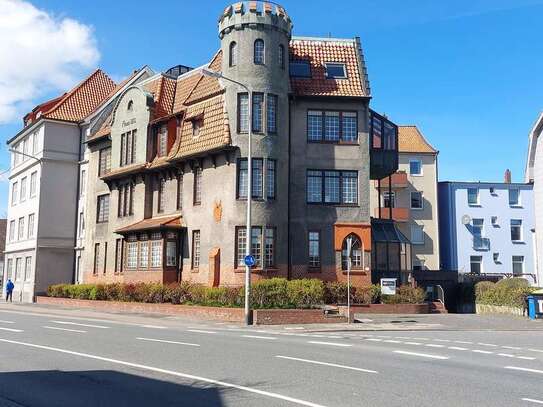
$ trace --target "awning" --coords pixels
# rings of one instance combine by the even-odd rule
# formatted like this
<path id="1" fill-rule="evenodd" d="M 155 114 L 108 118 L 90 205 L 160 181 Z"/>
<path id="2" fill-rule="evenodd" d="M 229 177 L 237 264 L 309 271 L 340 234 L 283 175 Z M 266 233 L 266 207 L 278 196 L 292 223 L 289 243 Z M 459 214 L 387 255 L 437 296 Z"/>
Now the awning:
<path id="1" fill-rule="evenodd" d="M 408 244 L 412 244 L 403 234 L 397 227 L 395 222 L 393 220 L 383 219 L 373 219 L 373 217 L 371 221 L 372 233 L 372 241 L 375 242 L 403 243 Z"/>
<path id="2" fill-rule="evenodd" d="M 173 216 L 167 216 L 152 218 L 144 219 L 140 221 L 130 225 L 120 228 L 115 232 L 121 234 L 126 234 L 140 231 L 161 230 L 178 230 L 183 228 L 182 219 L 181 215 L 175 215 Z"/>

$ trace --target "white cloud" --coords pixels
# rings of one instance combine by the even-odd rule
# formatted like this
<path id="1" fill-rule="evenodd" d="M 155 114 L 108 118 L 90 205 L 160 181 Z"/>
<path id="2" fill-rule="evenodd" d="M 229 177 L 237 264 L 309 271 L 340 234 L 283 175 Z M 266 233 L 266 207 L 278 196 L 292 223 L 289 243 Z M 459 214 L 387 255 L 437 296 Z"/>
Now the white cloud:
<path id="1" fill-rule="evenodd" d="M 83 73 L 96 66 L 100 56 L 91 27 L 69 18 L 59 18 L 35 7 L 29 2 L 18 0 L 0 0 L 0 123 L 19 120 L 24 110 L 40 102 L 39 98 L 52 91 L 59 92 L 65 91 L 79 81 Z"/>

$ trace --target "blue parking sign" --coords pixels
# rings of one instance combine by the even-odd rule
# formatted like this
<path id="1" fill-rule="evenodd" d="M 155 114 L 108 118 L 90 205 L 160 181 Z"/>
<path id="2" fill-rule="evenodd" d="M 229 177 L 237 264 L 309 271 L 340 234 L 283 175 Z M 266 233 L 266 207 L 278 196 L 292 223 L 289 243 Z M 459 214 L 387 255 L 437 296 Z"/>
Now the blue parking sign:
<path id="1" fill-rule="evenodd" d="M 244 257 L 244 261 L 245 265 L 249 267 L 253 267 L 255 264 L 255 259 L 252 255 L 248 255 Z"/>

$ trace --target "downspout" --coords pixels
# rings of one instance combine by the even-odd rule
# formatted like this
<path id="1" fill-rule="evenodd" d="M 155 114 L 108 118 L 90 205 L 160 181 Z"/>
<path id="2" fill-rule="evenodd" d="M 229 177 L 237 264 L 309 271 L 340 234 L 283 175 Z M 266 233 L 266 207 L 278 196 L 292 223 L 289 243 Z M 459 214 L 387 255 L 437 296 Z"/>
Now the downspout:
<path id="1" fill-rule="evenodd" d="M 288 170 L 287 181 L 288 185 L 287 190 L 287 257 L 288 261 L 287 272 L 287 279 L 290 280 L 291 279 L 292 269 L 291 246 L 291 167 L 290 163 L 291 155 L 291 146 L 292 124 L 292 100 L 289 100 L 289 118 L 288 141 Z"/>
<path id="2" fill-rule="evenodd" d="M 74 241 L 72 273 L 72 284 L 77 283 L 76 278 L 77 257 L 75 248 L 77 247 L 78 231 L 78 220 L 79 204 L 81 176 L 81 163 L 82 159 L 81 154 L 81 147 L 83 144 L 83 131 L 80 123 L 78 123 L 79 133 L 78 155 L 77 172 L 76 196 L 75 197 L 75 212 Z"/>

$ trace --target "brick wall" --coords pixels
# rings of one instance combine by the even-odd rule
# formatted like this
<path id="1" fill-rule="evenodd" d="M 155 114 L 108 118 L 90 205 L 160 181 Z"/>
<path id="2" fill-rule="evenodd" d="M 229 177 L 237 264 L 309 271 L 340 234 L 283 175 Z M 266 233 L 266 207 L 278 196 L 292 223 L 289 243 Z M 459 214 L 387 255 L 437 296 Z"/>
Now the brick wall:
<path id="1" fill-rule="evenodd" d="M 430 308 L 429 304 L 426 303 L 422 304 L 381 304 L 359 305 L 355 305 L 351 306 L 351 314 L 356 313 L 386 314 L 426 314 L 430 313 Z M 340 311 L 344 316 L 346 313 L 346 306 L 340 306 Z"/>
<path id="2" fill-rule="evenodd" d="M 292 309 L 277 309 L 273 310 L 253 310 L 253 323 L 256 325 L 266 325 L 301 324 L 324 323 L 339 323 L 346 322 L 346 318 L 342 317 L 325 317 L 323 311 L 319 309 L 312 310 Z"/>

